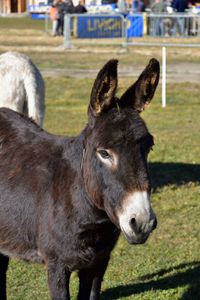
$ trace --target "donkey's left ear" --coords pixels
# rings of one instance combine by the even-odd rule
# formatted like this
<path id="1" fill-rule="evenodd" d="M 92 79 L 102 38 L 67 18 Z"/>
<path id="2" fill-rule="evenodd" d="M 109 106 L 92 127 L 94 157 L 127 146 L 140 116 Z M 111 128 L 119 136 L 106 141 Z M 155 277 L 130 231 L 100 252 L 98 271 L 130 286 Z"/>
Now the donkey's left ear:
<path id="1" fill-rule="evenodd" d="M 115 101 L 115 95 L 117 87 L 117 68 L 118 60 L 112 59 L 113 60 L 109 60 L 99 72 L 93 86 L 90 99 L 90 103 L 89 110 L 92 110 L 93 115 L 96 116 L 100 115 L 103 111 L 107 110 L 111 107 L 112 107 Z"/>
<path id="2" fill-rule="evenodd" d="M 159 81 L 160 70 L 160 66 L 158 61 L 156 59 L 152 58 L 136 82 L 123 94 L 118 103 L 120 107 L 131 107 L 135 110 L 139 112 L 141 112 L 145 107 L 152 99 L 157 86 Z"/>

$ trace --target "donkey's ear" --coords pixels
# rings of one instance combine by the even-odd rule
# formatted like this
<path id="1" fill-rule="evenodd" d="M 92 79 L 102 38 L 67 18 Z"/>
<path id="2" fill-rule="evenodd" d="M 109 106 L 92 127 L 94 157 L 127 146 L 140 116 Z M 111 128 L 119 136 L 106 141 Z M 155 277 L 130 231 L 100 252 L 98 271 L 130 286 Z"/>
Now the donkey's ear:
<path id="1" fill-rule="evenodd" d="M 136 82 L 123 94 L 118 103 L 120 107 L 131 107 L 135 110 L 139 112 L 141 112 L 145 107 L 152 99 L 157 86 L 159 81 L 160 70 L 160 66 L 158 61 L 156 59 L 152 58 Z"/>
<path id="2" fill-rule="evenodd" d="M 89 109 L 92 110 L 93 116 L 97 116 L 112 106 L 115 100 L 115 94 L 117 86 L 117 68 L 118 60 L 112 59 L 113 60 L 109 60 L 99 72 L 93 86 L 90 99 L 90 105 Z"/>

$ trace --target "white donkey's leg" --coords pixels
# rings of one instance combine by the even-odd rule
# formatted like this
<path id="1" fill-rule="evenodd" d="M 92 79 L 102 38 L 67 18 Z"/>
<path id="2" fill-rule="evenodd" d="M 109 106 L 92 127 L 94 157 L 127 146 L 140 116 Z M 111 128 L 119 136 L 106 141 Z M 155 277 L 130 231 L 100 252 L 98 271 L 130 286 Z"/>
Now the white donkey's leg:
<path id="1" fill-rule="evenodd" d="M 24 81 L 27 96 L 28 116 L 35 120 L 41 127 L 43 124 L 45 109 L 44 99 L 45 97 L 45 91 L 44 82 L 42 77 L 38 70 L 34 69 L 35 72 L 26 77 Z"/>

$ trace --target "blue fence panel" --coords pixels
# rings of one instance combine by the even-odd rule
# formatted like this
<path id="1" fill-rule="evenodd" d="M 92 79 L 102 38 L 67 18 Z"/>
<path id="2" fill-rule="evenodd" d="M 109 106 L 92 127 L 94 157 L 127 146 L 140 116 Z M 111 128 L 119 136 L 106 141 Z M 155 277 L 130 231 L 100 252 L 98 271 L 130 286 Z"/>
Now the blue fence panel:
<path id="1" fill-rule="evenodd" d="M 31 18 L 37 20 L 42 19 L 42 20 L 49 17 L 47 16 L 49 15 L 47 15 L 43 13 L 31 13 Z"/>
<path id="2" fill-rule="evenodd" d="M 143 29 L 144 25 L 143 18 L 142 14 L 141 16 L 128 15 L 127 18 L 128 25 L 127 28 L 127 36 L 128 38 L 133 37 L 142 37 L 143 35 Z"/>
<path id="3" fill-rule="evenodd" d="M 76 34 L 78 38 L 113 38 L 122 37 L 122 18 L 119 16 L 78 16 L 76 22 L 77 22 L 76 27 Z"/>
<path id="4" fill-rule="evenodd" d="M 43 4 L 39 5 L 28 5 L 28 12 L 31 14 L 31 18 L 34 19 L 44 19 L 48 17 L 47 14 L 47 12 L 49 12 L 51 6 L 50 5 L 46 5 Z"/>

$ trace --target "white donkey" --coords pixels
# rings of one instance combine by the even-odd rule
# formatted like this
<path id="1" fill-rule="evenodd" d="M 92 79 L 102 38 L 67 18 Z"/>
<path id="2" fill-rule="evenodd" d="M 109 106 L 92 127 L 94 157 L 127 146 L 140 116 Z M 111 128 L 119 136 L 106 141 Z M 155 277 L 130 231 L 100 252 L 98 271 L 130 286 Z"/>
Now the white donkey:
<path id="1" fill-rule="evenodd" d="M 4 106 L 27 115 L 37 122 L 38 124 L 42 126 L 44 117 L 45 109 L 44 98 L 45 100 L 45 90 L 44 81 L 41 74 L 37 68 L 29 58 L 25 55 L 20 53 L 14 52 L 6 52 L 0 56 L 0 106 L 3 107 Z"/>

